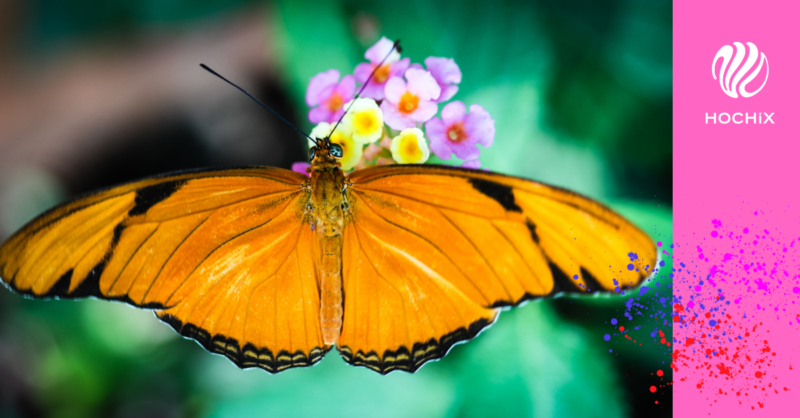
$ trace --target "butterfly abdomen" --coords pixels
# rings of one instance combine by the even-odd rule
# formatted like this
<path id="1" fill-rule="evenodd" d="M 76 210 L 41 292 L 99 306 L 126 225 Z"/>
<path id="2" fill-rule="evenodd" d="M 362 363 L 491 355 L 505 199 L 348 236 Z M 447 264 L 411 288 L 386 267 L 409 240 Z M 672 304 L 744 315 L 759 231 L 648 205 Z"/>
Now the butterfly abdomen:
<path id="1" fill-rule="evenodd" d="M 321 290 L 320 316 L 323 341 L 325 345 L 334 345 L 341 331 L 343 314 L 343 299 L 341 269 L 342 236 L 340 234 L 332 237 L 322 237 Z"/>
<path id="2" fill-rule="evenodd" d="M 342 183 L 343 177 L 340 171 L 332 172 L 314 172 L 311 179 L 313 194 L 312 198 L 316 213 L 316 230 L 319 237 L 319 247 L 321 251 L 320 276 L 320 324 L 324 345 L 330 345 L 335 344 L 341 332 L 343 317 L 342 261 L 343 229 L 343 204 Z"/>

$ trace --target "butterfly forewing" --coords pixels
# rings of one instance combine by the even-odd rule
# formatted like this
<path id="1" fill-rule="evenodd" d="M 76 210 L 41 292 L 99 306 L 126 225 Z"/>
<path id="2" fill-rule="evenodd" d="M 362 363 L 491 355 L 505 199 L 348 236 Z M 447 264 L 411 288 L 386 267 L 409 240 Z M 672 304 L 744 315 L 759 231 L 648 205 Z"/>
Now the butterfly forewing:
<path id="1" fill-rule="evenodd" d="M 11 288 L 34 297 L 76 298 L 90 296 L 125 301 L 136 306 L 157 309 L 157 315 L 187 337 L 194 338 L 211 351 L 225 354 L 241 367 L 257 366 L 273 372 L 294 366 L 309 365 L 319 360 L 327 349 L 320 340 L 316 240 L 303 217 L 308 198 L 301 186 L 306 177 L 290 171 L 265 167 L 197 172 L 163 176 L 113 188 L 63 204 L 33 221 L 0 247 L 0 275 Z"/>

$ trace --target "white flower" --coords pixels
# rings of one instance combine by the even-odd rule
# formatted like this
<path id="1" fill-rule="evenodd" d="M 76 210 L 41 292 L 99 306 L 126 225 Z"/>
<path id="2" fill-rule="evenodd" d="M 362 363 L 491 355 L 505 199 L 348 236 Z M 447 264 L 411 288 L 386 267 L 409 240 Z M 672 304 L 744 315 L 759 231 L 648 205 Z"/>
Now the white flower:
<path id="1" fill-rule="evenodd" d="M 371 99 L 360 98 L 347 103 L 344 108 L 349 110 L 343 119 L 342 124 L 348 127 L 352 133 L 352 139 L 356 142 L 362 144 L 366 144 L 374 142 L 382 137 L 384 121 L 382 112 L 375 101 Z M 353 103 L 351 108 L 349 103 Z"/>
<path id="2" fill-rule="evenodd" d="M 427 144 L 422 131 L 418 128 L 410 128 L 402 130 L 399 135 L 392 139 L 391 146 L 391 152 L 394 160 L 401 164 L 418 164 L 423 163 L 429 158 L 430 154 Z"/>

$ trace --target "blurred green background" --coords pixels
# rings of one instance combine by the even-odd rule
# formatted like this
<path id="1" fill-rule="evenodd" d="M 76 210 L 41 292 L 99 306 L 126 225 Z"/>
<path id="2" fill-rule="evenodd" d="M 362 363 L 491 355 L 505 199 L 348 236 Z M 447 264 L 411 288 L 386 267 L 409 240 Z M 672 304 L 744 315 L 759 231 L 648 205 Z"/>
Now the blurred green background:
<path id="1" fill-rule="evenodd" d="M 208 166 L 258 164 L 287 167 L 304 159 L 306 141 L 233 89 L 198 68 L 201 61 L 238 82 L 308 132 L 304 95 L 309 78 L 332 67 L 346 74 L 363 60 L 363 52 L 381 36 L 402 40 L 405 55 L 420 63 L 429 55 L 455 58 L 464 75 L 456 100 L 483 105 L 496 120 L 496 143 L 480 157 L 485 168 L 556 184 L 595 197 L 622 212 L 669 249 L 672 227 L 672 54 L 672 5 L 669 1 L 631 0 L 380 2 L 356 1 L 144 0 L 130 2 L 37 0 L 0 2 L 0 240 L 40 212 L 66 198 L 99 187 L 171 170 Z M 670 352 L 648 335 L 657 327 L 658 309 L 669 312 L 669 259 L 656 279 L 660 294 L 632 292 L 649 311 L 629 322 L 623 315 L 629 296 L 569 297 L 533 302 L 502 314 L 497 323 L 473 341 L 455 347 L 443 360 L 427 365 L 415 374 L 395 373 L 385 376 L 347 365 L 333 351 L 317 366 L 270 375 L 260 370 L 239 370 L 227 360 L 177 336 L 150 313 L 121 304 L 98 301 L 32 301 L 0 289 L 0 416 L 111 417 L 374 416 L 462 417 L 467 416 L 602 417 L 671 416 Z M 638 343 L 614 335 L 609 343 L 602 336 L 615 333 L 609 319 L 618 318 Z"/>

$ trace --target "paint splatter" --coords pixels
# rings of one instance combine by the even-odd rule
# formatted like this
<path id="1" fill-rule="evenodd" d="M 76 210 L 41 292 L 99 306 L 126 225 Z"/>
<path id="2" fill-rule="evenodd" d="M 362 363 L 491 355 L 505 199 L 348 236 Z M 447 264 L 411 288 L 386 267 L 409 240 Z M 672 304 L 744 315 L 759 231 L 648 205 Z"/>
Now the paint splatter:
<path id="1" fill-rule="evenodd" d="M 692 244 L 697 250 L 689 261 L 677 263 L 674 279 L 675 293 L 673 303 L 672 321 L 674 328 L 673 370 L 675 378 L 681 381 L 695 381 L 697 390 L 726 402 L 737 402 L 754 410 L 756 406 L 763 408 L 767 398 L 791 390 L 786 382 L 779 382 L 776 367 L 783 363 L 781 356 L 788 353 L 775 352 L 770 341 L 782 337 L 764 324 L 784 323 L 791 325 L 794 332 L 800 330 L 800 285 L 800 255 L 791 252 L 799 238 L 780 239 L 778 232 L 754 227 L 724 226 L 721 220 L 716 219 L 711 221 L 713 230 L 700 236 L 701 245 Z"/>
<path id="2" fill-rule="evenodd" d="M 671 361 L 673 316 L 671 303 L 673 299 L 671 279 L 672 273 L 671 266 L 663 258 L 669 259 L 672 246 L 664 248 L 664 242 L 658 241 L 657 248 L 660 258 L 656 266 L 646 265 L 636 252 L 627 253 L 629 263 L 621 270 L 651 272 L 650 277 L 636 289 L 624 289 L 625 283 L 613 282 L 618 287 L 614 290 L 625 299 L 621 311 L 622 317 L 615 315 L 605 321 L 610 326 L 603 337 L 609 344 L 622 344 L 622 350 L 609 349 L 610 355 L 619 356 L 625 355 L 625 348 L 631 348 L 657 351 L 657 357 L 661 357 L 663 366 L 667 373 L 662 370 L 647 372 L 654 379 L 641 389 L 659 397 L 669 405 L 672 394 L 672 381 L 669 366 Z M 651 235 L 659 236 L 661 231 L 652 230 Z M 671 230 L 665 233 L 671 242 Z M 659 405 L 658 399 L 654 405 Z"/>

